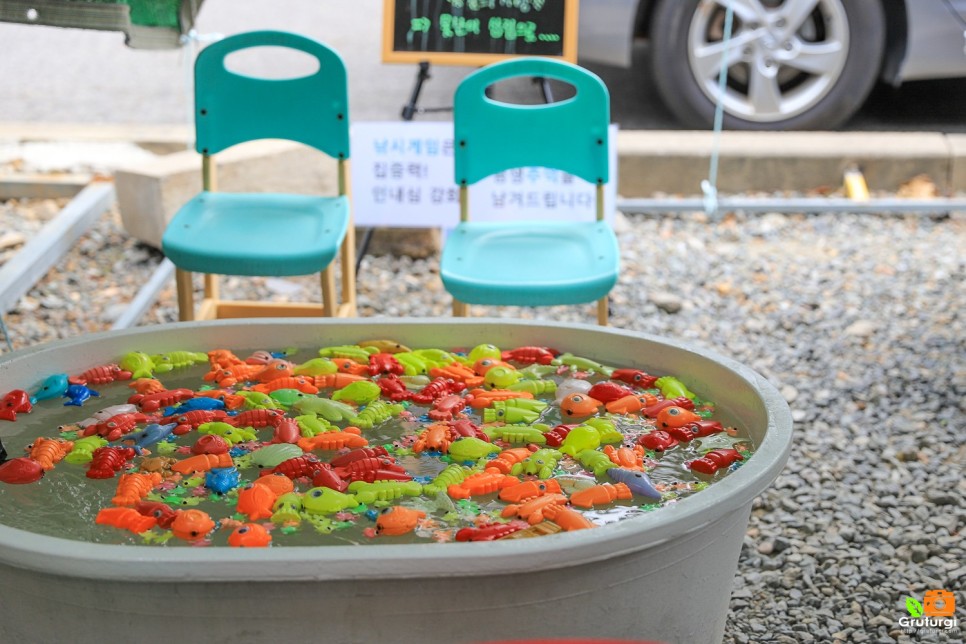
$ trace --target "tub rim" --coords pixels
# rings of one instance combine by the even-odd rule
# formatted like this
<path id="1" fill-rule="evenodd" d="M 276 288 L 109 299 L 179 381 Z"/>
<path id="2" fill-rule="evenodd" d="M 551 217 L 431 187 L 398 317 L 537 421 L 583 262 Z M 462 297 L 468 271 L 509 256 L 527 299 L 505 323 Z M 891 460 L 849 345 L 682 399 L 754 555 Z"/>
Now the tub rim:
<path id="1" fill-rule="evenodd" d="M 791 448 L 792 422 L 789 406 L 772 384 L 751 368 L 698 344 L 635 331 L 581 324 L 496 318 L 441 319 L 435 318 L 368 318 L 345 320 L 322 318 L 276 318 L 175 323 L 85 335 L 26 348 L 0 357 L 0 375 L 36 354 L 105 342 L 128 342 L 143 337 L 177 335 L 208 328 L 268 325 L 272 327 L 335 326 L 395 329 L 402 327 L 458 326 L 466 329 L 502 326 L 525 332 L 551 327 L 556 333 L 597 334 L 661 345 L 718 364 L 746 383 L 760 400 L 768 420 L 764 438 L 748 462 L 707 489 L 652 513 L 589 530 L 561 533 L 540 538 L 469 543 L 381 544 L 374 548 L 345 545 L 247 549 L 239 548 L 160 548 L 156 546 L 98 544 L 42 535 L 0 524 L 0 563 L 54 575 L 112 580 L 130 580 L 168 582 L 359 580 L 514 574 L 538 568 L 547 569 L 581 565 L 646 549 L 712 524 L 727 513 L 741 510 L 773 482 L 784 466 Z"/>

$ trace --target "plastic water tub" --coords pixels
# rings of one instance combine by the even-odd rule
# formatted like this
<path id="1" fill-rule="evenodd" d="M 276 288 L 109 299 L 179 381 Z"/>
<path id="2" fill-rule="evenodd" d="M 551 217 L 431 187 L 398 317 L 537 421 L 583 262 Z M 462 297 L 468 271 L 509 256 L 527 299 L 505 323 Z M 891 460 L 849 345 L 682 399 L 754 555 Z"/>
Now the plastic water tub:
<path id="1" fill-rule="evenodd" d="M 94 544 L 35 534 L 0 525 L 0 642 L 283 642 L 287 641 L 452 643 L 535 638 L 617 638 L 693 644 L 721 641 L 741 544 L 754 498 L 773 482 L 788 458 L 792 424 L 787 404 L 764 378 L 730 359 L 674 341 L 641 334 L 591 327 L 476 319 L 467 321 L 403 320 L 254 320 L 180 324 L 95 335 L 53 343 L 5 356 L 0 363 L 0 392 L 33 387 L 53 372 L 75 373 L 135 350 L 149 353 L 188 350 L 318 347 L 388 337 L 413 347 L 471 347 L 484 341 L 507 347 L 535 344 L 553 346 L 605 363 L 678 375 L 692 391 L 710 400 L 752 434 L 758 449 L 741 468 L 702 492 L 647 515 L 587 530 L 537 538 L 478 543 L 298 547 L 261 549 L 148 547 Z M 2 422 L 0 437 L 15 436 L 18 423 Z"/>

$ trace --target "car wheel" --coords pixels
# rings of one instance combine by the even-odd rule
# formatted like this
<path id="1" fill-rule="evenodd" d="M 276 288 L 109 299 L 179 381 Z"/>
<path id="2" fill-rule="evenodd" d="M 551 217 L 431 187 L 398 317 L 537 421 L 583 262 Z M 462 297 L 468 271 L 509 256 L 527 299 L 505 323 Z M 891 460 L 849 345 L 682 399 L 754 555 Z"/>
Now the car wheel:
<path id="1" fill-rule="evenodd" d="M 799 130 L 833 129 L 844 123 L 862 106 L 878 76 L 884 51 L 885 19 L 880 2 L 872 0 L 662 0 L 657 6 L 651 22 L 651 40 L 654 81 L 663 99 L 686 127 L 711 128 L 719 93 L 721 60 L 727 50 L 728 74 L 723 98 L 724 126 L 731 129 L 766 130 L 794 129 Z M 724 38 L 727 4 L 733 7 L 732 38 L 726 43 Z"/>

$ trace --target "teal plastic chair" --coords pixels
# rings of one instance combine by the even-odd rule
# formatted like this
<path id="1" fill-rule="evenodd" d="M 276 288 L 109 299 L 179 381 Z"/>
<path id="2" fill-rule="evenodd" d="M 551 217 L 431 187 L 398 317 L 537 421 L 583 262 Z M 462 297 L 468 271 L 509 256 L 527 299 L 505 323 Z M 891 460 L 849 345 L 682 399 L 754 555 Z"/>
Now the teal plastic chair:
<path id="1" fill-rule="evenodd" d="M 162 249 L 176 267 L 180 320 L 238 317 L 355 315 L 354 234 L 347 184 L 347 163 L 350 156 L 347 73 L 340 55 L 320 42 L 296 34 L 263 30 L 228 37 L 201 50 L 195 65 L 196 149 L 202 156 L 203 191 L 179 209 L 163 233 Z M 261 139 L 283 139 L 299 142 L 338 160 L 338 195 L 324 196 L 271 193 L 216 193 L 215 155 L 234 145 Z M 319 303 L 277 303 L 220 300 L 216 275 L 257 276 L 287 276 L 316 274 L 321 274 L 323 301 Z M 236 51 L 263 46 L 282 47 L 303 52 L 317 59 L 320 68 L 310 75 L 280 80 L 248 77 L 231 71 L 225 67 L 225 58 Z M 192 278 L 193 272 L 205 273 L 205 297 L 195 317 Z M 337 306 L 333 262 L 341 248 L 342 304 Z"/>
<path id="2" fill-rule="evenodd" d="M 457 88 L 454 101 L 455 179 L 460 188 L 460 223 L 446 238 L 439 267 L 444 288 L 454 297 L 453 315 L 466 316 L 469 304 L 531 306 L 565 305 L 598 302 L 598 323 L 607 324 L 608 308 L 607 295 L 616 283 L 619 271 L 619 250 L 615 234 L 604 218 L 603 188 L 609 179 L 608 153 L 609 95 L 605 85 L 596 75 L 576 65 L 547 58 L 520 58 L 489 65 L 466 77 Z M 524 215 L 502 221 L 470 221 L 468 211 L 468 186 L 503 170 L 537 165 L 567 172 L 596 185 L 596 221 L 527 220 Z M 485 92 L 494 83 L 519 76 L 557 79 L 575 87 L 575 96 L 555 103 L 532 105 L 507 104 L 490 99 Z"/>

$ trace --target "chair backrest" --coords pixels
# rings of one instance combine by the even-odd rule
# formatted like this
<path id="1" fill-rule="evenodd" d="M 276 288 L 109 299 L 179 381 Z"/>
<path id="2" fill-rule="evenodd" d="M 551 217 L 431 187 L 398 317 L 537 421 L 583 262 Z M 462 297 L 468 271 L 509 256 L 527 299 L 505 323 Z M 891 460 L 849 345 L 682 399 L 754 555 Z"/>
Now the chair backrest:
<path id="1" fill-rule="evenodd" d="M 496 173 L 518 167 L 539 166 L 565 171 L 600 186 L 608 181 L 608 132 L 610 117 L 609 93 L 603 81 L 593 73 L 573 64 L 548 58 L 517 58 L 489 65 L 467 76 L 458 86 L 454 98 L 455 180 L 464 187 Z M 549 104 L 523 105 L 498 102 L 486 96 L 486 89 L 494 83 L 519 76 L 540 77 L 559 80 L 573 85 L 577 91 L 573 97 Z"/>
<path id="2" fill-rule="evenodd" d="M 268 138 L 285 139 L 309 145 L 337 159 L 348 160 L 350 153 L 347 72 L 339 53 L 314 40 L 297 34 L 274 31 L 258 31 L 233 35 L 210 45 L 199 53 L 195 66 L 196 150 L 202 154 L 211 155 L 242 142 Z M 298 50 L 317 59 L 320 67 L 315 73 L 298 78 L 272 79 L 248 77 L 231 71 L 225 67 L 225 58 L 234 52 L 249 48 L 262 46 L 282 47 Z"/>

